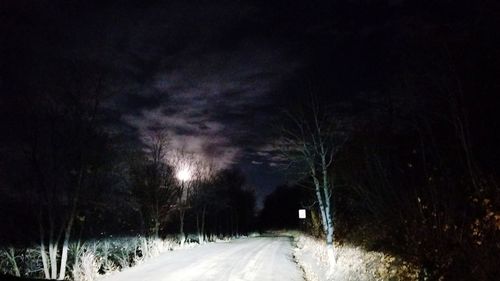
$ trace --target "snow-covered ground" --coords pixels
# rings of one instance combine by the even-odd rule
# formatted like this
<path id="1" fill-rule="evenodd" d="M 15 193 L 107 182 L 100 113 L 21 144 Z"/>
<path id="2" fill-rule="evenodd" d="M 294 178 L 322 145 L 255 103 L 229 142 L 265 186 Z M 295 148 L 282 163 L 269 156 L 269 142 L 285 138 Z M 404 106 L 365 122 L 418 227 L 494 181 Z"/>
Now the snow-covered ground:
<path id="1" fill-rule="evenodd" d="M 165 253 L 145 263 L 114 274 L 101 279 L 107 281 L 177 281 L 201 280 L 208 281 L 212 280 L 223 281 L 274 281 L 278 280 L 295 281 L 303 280 L 302 273 L 293 260 L 291 238 L 285 237 L 255 237 L 233 240 L 229 242 L 212 243 L 189 249 L 181 249 Z"/>
<path id="2" fill-rule="evenodd" d="M 334 261 L 329 260 L 326 247 L 325 242 L 302 234 L 295 234 L 297 246 L 294 251 L 294 255 L 302 268 L 308 281 L 373 281 L 396 280 L 412 281 L 419 280 L 419 270 L 416 266 L 388 254 L 380 252 L 362 250 L 362 248 L 349 245 L 336 245 L 334 252 Z"/>

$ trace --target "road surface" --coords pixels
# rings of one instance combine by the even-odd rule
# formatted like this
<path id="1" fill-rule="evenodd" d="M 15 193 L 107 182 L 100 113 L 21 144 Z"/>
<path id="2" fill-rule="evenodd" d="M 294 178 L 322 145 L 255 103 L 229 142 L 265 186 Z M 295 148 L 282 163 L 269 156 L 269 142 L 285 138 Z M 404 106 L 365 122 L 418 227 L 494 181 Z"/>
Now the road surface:
<path id="1" fill-rule="evenodd" d="M 103 281 L 208 281 L 212 280 L 217 281 L 303 281 L 301 271 L 293 261 L 291 239 L 287 237 L 256 237 L 254 238 L 237 239 L 229 242 L 211 243 L 198 247 L 187 249 L 181 249 L 165 253 L 143 264 L 106 277 Z"/>

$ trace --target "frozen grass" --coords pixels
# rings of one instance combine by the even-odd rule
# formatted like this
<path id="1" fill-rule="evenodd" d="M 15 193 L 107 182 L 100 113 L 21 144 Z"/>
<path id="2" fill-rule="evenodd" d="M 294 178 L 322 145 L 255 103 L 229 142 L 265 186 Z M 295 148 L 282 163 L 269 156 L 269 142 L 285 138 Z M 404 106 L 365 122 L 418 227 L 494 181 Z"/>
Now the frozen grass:
<path id="1" fill-rule="evenodd" d="M 165 252 L 181 248 L 174 239 L 165 239 L 137 237 L 129 238 L 111 238 L 86 242 L 83 246 L 79 247 L 72 246 L 72 249 L 77 249 L 73 253 L 75 260 L 72 271 L 72 276 L 75 281 L 91 281 L 96 280 L 103 275 L 108 275 L 118 271 L 144 263 L 148 260 L 156 257 Z M 188 243 L 182 247 L 194 247 Z"/>
<path id="2" fill-rule="evenodd" d="M 162 239 L 154 238 L 133 237 L 129 238 L 112 238 L 96 241 L 87 242 L 80 249 L 77 254 L 73 268 L 73 277 L 75 281 L 91 281 L 96 280 L 100 277 L 114 273 L 146 262 L 157 257 L 165 252 L 196 247 L 200 244 L 196 242 L 180 244 L 177 239 L 173 238 Z M 215 242 L 228 242 L 231 238 L 221 238 L 216 238 Z"/>
<path id="3" fill-rule="evenodd" d="M 81 253 L 77 259 L 77 260 L 73 266 L 72 273 L 74 280 L 81 281 L 92 281 L 97 279 L 99 275 L 99 270 L 103 264 L 102 259 L 97 256 L 96 250 L 90 247 L 83 247 Z"/>
<path id="4" fill-rule="evenodd" d="M 126 237 L 120 238 L 110 237 L 103 239 L 88 241 L 82 244 L 76 243 L 71 243 L 69 249 L 69 258 L 68 262 L 69 274 L 69 278 L 76 281 L 91 281 L 96 280 L 105 275 L 108 275 L 141 264 L 166 252 L 186 248 L 192 248 L 199 245 L 197 242 L 185 243 L 181 246 L 177 239 L 172 237 L 165 239 L 138 237 Z M 0 273 L 10 275 L 21 275 L 22 277 L 43 278 L 43 267 L 39 248 L 0 248 Z M 220 237 L 209 241 L 226 242 L 231 239 Z"/>
<path id="5" fill-rule="evenodd" d="M 295 234 L 296 248 L 294 254 L 295 258 L 304 271 L 305 276 L 308 281 L 371 281 L 394 280 L 408 281 L 418 280 L 419 274 L 419 270 L 414 266 L 393 256 L 380 252 L 366 251 L 358 247 L 346 245 L 336 245 L 334 251 L 335 260 L 329 261 L 326 247 L 324 242 L 301 234 Z"/>

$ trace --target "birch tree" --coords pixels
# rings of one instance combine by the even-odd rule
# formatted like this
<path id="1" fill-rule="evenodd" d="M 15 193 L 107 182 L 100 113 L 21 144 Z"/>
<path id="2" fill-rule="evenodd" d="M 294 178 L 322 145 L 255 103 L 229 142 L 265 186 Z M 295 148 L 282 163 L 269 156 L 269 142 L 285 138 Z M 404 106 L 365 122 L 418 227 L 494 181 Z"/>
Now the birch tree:
<path id="1" fill-rule="evenodd" d="M 309 106 L 293 113 L 286 113 L 288 117 L 286 124 L 281 127 L 280 150 L 282 154 L 288 161 L 290 166 L 297 166 L 306 170 L 306 175 L 310 177 L 312 180 L 317 201 L 318 210 L 321 216 L 322 224 L 326 239 L 326 243 L 329 249 L 333 250 L 333 245 L 335 226 L 333 214 L 332 195 L 333 197 L 333 181 L 330 175 L 335 162 L 335 156 L 340 150 L 347 139 L 344 133 L 340 132 L 339 122 L 334 119 L 325 108 L 313 100 Z"/>
<path id="2" fill-rule="evenodd" d="M 68 260 L 69 241 L 80 209 L 82 193 L 87 191 L 95 182 L 94 177 L 99 169 L 102 158 L 99 154 L 102 150 L 104 136 L 97 128 L 95 122 L 99 100 L 98 93 L 87 98 L 73 96 L 68 103 L 63 103 L 59 99 L 47 98 L 37 105 L 43 109 L 34 111 L 36 120 L 29 133 L 28 141 L 24 148 L 25 155 L 30 167 L 30 182 L 34 191 L 33 204 L 38 206 L 37 210 L 40 238 L 40 248 L 45 278 L 63 280 L 66 276 L 66 268 Z M 96 93 L 100 90 L 95 88 Z"/>
<path id="3" fill-rule="evenodd" d="M 87 66 L 78 62 L 67 62 L 63 61 L 56 66 L 41 69 L 36 83 L 30 84 L 25 90 L 30 90 L 29 94 L 23 91 L 11 98 L 11 102 L 18 105 L 15 115 L 17 119 L 11 130 L 13 141 L 5 143 L 8 153 L 21 169 L 9 172 L 12 178 L 16 178 L 15 191 L 22 195 L 36 223 L 41 260 L 43 264 L 43 274 L 46 279 L 65 279 L 67 270 L 69 243 L 79 222 L 78 216 L 82 211 L 84 195 L 97 186 L 97 176 L 102 169 L 109 149 L 107 141 L 109 136 L 100 127 L 101 118 L 100 105 L 107 91 L 102 75 L 91 65 Z"/>

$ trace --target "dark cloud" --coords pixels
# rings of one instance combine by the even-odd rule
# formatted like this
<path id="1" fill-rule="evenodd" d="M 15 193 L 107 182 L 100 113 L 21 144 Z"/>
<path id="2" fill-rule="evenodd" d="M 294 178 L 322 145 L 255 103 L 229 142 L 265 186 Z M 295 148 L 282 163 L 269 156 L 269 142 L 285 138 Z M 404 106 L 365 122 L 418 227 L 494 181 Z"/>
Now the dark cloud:
<path id="1" fill-rule="evenodd" d="M 272 140 L 272 120 L 277 112 L 276 101 L 282 85 L 291 78 L 300 66 L 300 61 L 292 54 L 293 50 L 284 43 L 272 43 L 258 34 L 261 23 L 254 22 L 256 10 L 249 6 L 244 9 L 211 4 L 208 12 L 205 8 L 189 10 L 189 20 L 180 19 L 163 21 L 143 22 L 141 28 L 148 31 L 140 36 L 150 38 L 148 46 L 131 42 L 127 51 L 132 59 L 124 63 L 132 70 L 148 69 L 141 74 L 147 79 L 136 79 L 127 87 L 131 90 L 120 97 L 124 105 L 122 121 L 135 128 L 139 137 L 144 138 L 150 129 L 166 128 L 171 138 L 171 148 L 176 149 L 182 148 L 197 154 L 208 161 L 213 161 L 220 167 L 238 165 L 246 172 L 249 184 L 255 187 L 260 200 L 276 185 L 285 180 L 275 155 L 268 151 L 268 155 L 255 154 L 263 148 L 270 149 Z M 167 36 L 173 30 L 184 30 L 181 36 L 178 32 Z M 160 12 L 155 11 L 156 17 L 169 19 L 169 16 L 159 16 Z M 242 33 L 242 29 L 251 31 Z"/>
<path id="2" fill-rule="evenodd" d="M 176 149 L 182 147 L 205 156 L 218 163 L 221 167 L 233 164 L 242 159 L 248 151 L 254 151 L 267 144 L 269 139 L 267 126 L 271 121 L 274 103 L 274 94 L 298 67 L 299 62 L 289 55 L 290 49 L 283 45 L 271 45 L 266 41 L 250 34 L 236 31 L 252 23 L 250 19 L 255 10 L 250 7 L 237 9 L 237 14 L 231 8 L 209 6 L 210 11 L 195 8 L 189 11 L 190 18 L 173 20 L 169 17 L 170 11 L 155 8 L 145 14 L 144 19 L 138 19 L 139 25 L 130 27 L 136 39 L 128 39 L 126 46 L 116 50 L 121 59 L 120 63 L 130 72 L 131 81 L 124 83 L 124 92 L 115 98 L 122 108 L 122 121 L 136 129 L 140 138 L 144 138 L 152 130 L 163 128 L 168 131 L 172 139 L 171 146 Z M 181 36 L 177 30 L 184 30 L 187 35 Z M 165 35 L 174 30 L 172 39 Z M 172 43 L 180 38 L 182 42 Z M 121 44 L 109 43 L 113 46 Z"/>

